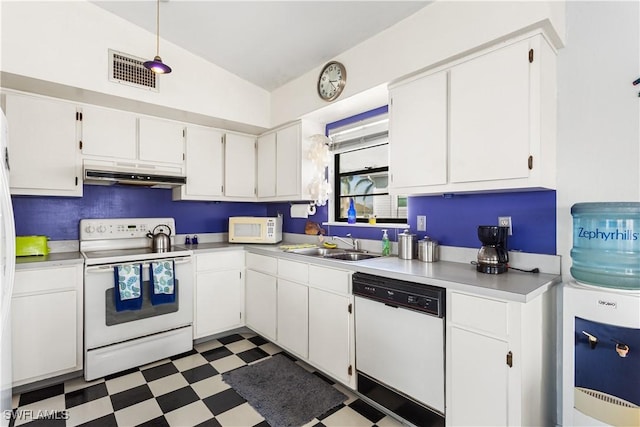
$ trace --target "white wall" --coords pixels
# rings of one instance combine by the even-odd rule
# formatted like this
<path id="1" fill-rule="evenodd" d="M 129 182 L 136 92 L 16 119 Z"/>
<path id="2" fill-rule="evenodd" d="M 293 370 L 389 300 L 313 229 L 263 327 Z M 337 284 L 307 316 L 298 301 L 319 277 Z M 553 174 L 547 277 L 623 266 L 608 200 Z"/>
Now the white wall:
<path id="1" fill-rule="evenodd" d="M 2 1 L 0 67 L 2 71 L 19 75 L 112 95 L 262 127 L 270 127 L 270 94 L 263 89 L 236 76 L 209 62 L 184 50 L 165 40 L 160 39 L 160 54 L 165 62 L 173 67 L 174 73 L 160 77 L 160 93 L 152 92 L 113 83 L 108 80 L 108 48 L 143 58 L 152 58 L 156 51 L 156 36 L 86 1 L 55 1 L 43 2 L 21 1 Z"/>
<path id="2" fill-rule="evenodd" d="M 397 24 L 334 58 L 347 66 L 347 84 L 341 98 L 348 103 L 348 98 L 451 58 L 534 26 L 544 26 L 555 45 L 561 47 L 564 36 L 564 3 L 536 1 L 528 2 L 517 1 L 497 2 L 473 1 L 436 1 Z M 318 97 L 316 89 L 317 78 L 323 64 L 319 64 L 317 68 L 286 84 L 272 92 L 272 123 L 276 125 L 295 119 L 328 105 Z M 382 99 L 378 106 L 385 104 L 386 99 Z M 339 108 L 340 101 L 334 104 Z"/>
<path id="3" fill-rule="evenodd" d="M 558 53 L 558 131 L 557 250 L 563 258 L 562 267 L 564 280 L 570 279 L 570 252 L 573 234 L 570 208 L 576 202 L 640 201 L 640 99 L 638 93 L 640 86 L 632 87 L 632 82 L 640 76 L 640 3 L 636 1 L 568 1 L 567 6 L 567 26 L 566 47 Z"/>

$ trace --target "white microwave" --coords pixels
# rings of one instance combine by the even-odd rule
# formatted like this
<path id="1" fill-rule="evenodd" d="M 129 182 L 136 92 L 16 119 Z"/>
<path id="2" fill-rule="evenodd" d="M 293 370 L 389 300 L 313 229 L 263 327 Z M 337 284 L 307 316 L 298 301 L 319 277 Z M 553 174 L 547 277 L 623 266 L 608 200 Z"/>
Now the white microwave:
<path id="1" fill-rule="evenodd" d="M 229 217 L 229 228 L 228 235 L 230 243 L 261 243 L 268 244 L 282 242 L 282 215 L 275 217 Z"/>

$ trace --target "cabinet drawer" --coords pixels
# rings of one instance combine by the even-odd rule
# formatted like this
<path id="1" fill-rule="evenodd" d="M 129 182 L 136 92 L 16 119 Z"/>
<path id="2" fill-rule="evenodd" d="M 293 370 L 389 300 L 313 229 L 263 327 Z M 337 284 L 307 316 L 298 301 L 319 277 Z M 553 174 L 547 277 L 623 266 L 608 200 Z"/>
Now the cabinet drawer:
<path id="1" fill-rule="evenodd" d="M 296 281 L 302 283 L 307 283 L 309 278 L 309 268 L 308 264 L 292 261 L 282 259 L 278 259 L 278 276 L 284 278 Z"/>
<path id="2" fill-rule="evenodd" d="M 240 250 L 235 251 L 215 252 L 196 255 L 196 265 L 197 271 L 218 270 L 223 270 L 240 269 L 244 267 L 244 252 Z"/>
<path id="3" fill-rule="evenodd" d="M 350 277 L 351 273 L 347 271 L 310 265 L 309 268 L 309 284 L 315 287 L 326 290 L 343 294 L 349 294 L 350 290 Z"/>
<path id="4" fill-rule="evenodd" d="M 451 309 L 449 315 L 454 324 L 502 337 L 506 337 L 508 333 L 508 304 L 505 302 L 472 296 L 453 292 L 451 295 Z"/>
<path id="5" fill-rule="evenodd" d="M 68 267 L 63 267 L 25 270 L 18 270 L 15 274 L 14 296 L 24 294 L 43 292 L 49 292 L 68 289 L 76 289 L 81 280 L 81 276 L 80 267 L 72 266 Z"/>
<path id="6" fill-rule="evenodd" d="M 246 267 L 252 269 L 268 273 L 273 275 L 277 274 L 278 265 L 277 258 L 261 255 L 250 253 L 246 253 Z"/>

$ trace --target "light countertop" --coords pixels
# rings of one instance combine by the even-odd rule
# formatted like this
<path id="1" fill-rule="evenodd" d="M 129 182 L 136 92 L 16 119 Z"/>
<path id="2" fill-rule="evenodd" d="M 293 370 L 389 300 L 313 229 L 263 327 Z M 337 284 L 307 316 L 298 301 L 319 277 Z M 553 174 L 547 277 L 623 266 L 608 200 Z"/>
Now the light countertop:
<path id="1" fill-rule="evenodd" d="M 59 265 L 82 264 L 84 259 L 81 253 L 77 251 L 73 252 L 67 252 L 49 253 L 48 255 L 40 256 L 34 256 L 16 257 L 16 270 L 35 268 L 47 268 Z"/>
<path id="2" fill-rule="evenodd" d="M 335 268 L 360 272 L 419 283 L 434 285 L 448 289 L 517 302 L 528 302 L 545 292 L 551 287 L 561 282 L 561 275 L 539 273 L 527 273 L 511 270 L 506 273 L 494 275 L 477 272 L 475 266 L 469 263 L 442 261 L 428 263 L 417 260 L 404 260 L 395 256 L 375 258 L 353 262 L 303 255 L 284 251 L 279 247 L 288 244 L 284 242 L 272 245 L 243 245 L 221 242 L 183 246 L 194 251 L 196 255 L 200 252 L 208 252 L 233 249 L 243 249 L 253 253 L 272 256 Z"/>
<path id="3" fill-rule="evenodd" d="M 439 286 L 448 289 L 517 302 L 527 302 L 534 299 L 562 280 L 560 275 L 541 273 L 527 273 L 511 270 L 506 273 L 496 275 L 480 273 L 469 263 L 442 261 L 428 263 L 417 260 L 404 260 L 395 256 L 375 258 L 353 262 L 303 255 L 285 251 L 279 248 L 287 242 L 271 245 L 246 245 L 221 242 L 196 244 L 194 245 L 175 245 L 176 248 L 193 250 L 194 254 L 230 250 L 246 250 L 253 253 L 268 255 L 327 267 L 360 272 L 419 283 Z M 16 269 L 38 268 L 83 263 L 84 260 L 80 252 L 60 252 L 42 256 L 16 257 Z"/>

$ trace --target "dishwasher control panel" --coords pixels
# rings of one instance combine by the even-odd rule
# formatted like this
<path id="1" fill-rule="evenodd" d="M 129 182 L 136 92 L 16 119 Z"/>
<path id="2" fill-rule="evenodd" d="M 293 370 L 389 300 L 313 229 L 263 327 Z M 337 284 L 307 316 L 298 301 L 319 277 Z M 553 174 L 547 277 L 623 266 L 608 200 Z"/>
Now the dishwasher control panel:
<path id="1" fill-rule="evenodd" d="M 419 311 L 439 317 L 444 317 L 444 306 L 445 290 L 438 287 L 376 276 L 363 273 L 355 273 L 353 276 L 353 291 L 354 295 L 363 297 L 384 303 L 391 306 L 408 308 Z"/>

